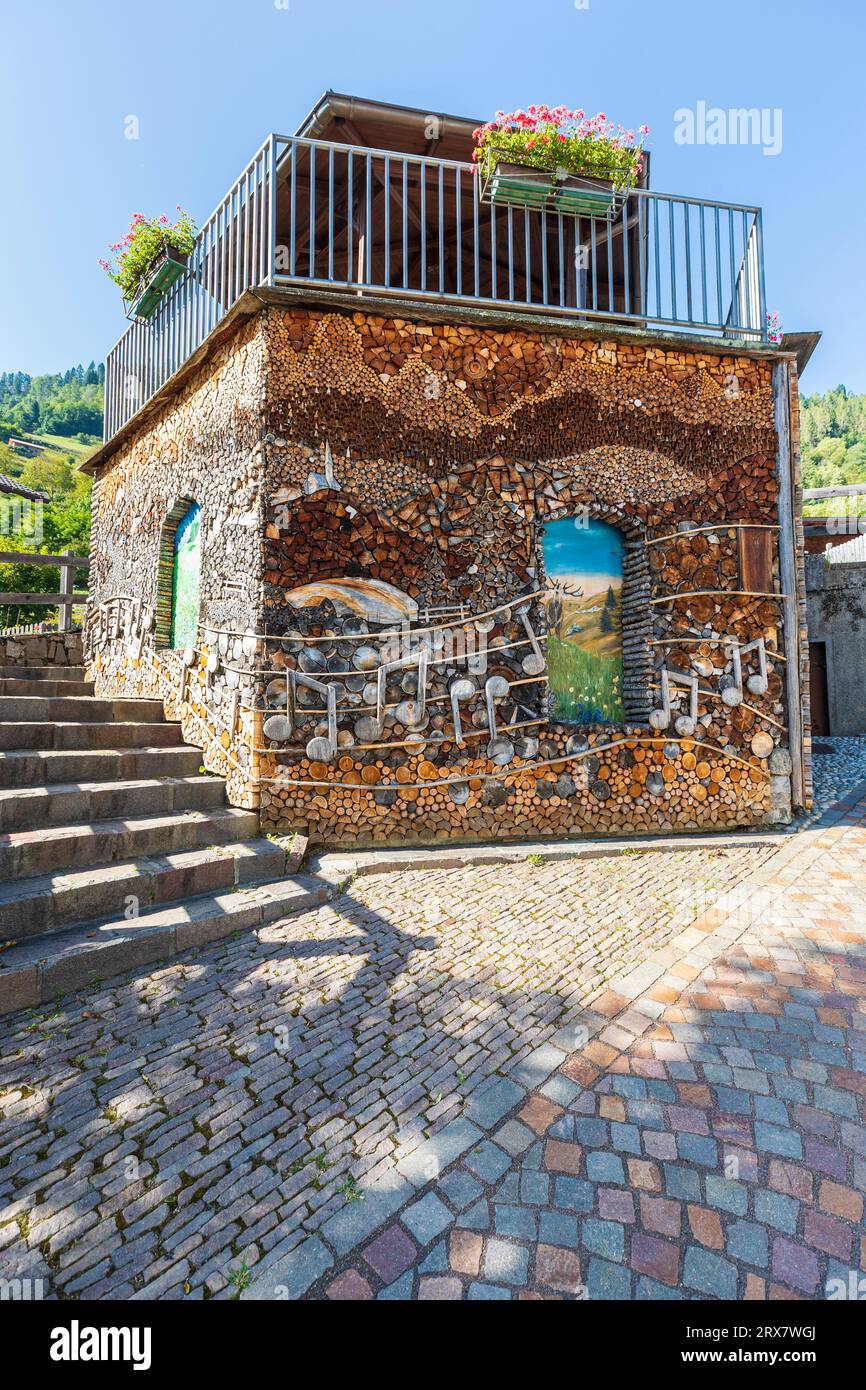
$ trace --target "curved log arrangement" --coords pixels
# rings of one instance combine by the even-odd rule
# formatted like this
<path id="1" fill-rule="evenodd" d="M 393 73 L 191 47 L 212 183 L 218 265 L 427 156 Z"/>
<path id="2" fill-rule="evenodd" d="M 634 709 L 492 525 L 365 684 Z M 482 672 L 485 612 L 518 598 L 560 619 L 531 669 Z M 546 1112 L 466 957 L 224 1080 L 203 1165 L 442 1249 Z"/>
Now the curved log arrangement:
<path id="1" fill-rule="evenodd" d="M 161 694 L 208 765 L 225 773 L 232 801 L 259 807 L 266 829 L 304 828 L 318 842 L 360 844 L 723 828 L 784 822 L 792 811 L 789 694 L 802 682 L 801 633 L 794 632 L 794 673 L 788 672 L 785 624 L 795 623 L 801 595 L 783 594 L 780 516 L 772 364 L 769 358 L 654 345 L 271 307 L 245 323 L 139 433 L 102 464 L 97 485 L 88 648 L 99 693 Z M 196 499 L 203 515 L 201 610 L 197 645 L 180 654 L 159 649 L 153 614 L 164 609 L 171 578 L 159 556 L 160 525 L 179 497 Z M 613 532 L 621 569 L 585 584 L 557 570 L 551 525 L 578 527 L 577 556 Z"/>

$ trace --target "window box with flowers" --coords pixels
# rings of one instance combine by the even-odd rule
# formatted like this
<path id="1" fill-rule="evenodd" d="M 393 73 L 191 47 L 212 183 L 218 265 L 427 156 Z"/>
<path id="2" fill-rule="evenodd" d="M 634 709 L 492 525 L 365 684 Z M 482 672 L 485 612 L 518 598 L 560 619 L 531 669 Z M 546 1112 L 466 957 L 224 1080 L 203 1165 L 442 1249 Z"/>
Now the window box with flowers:
<path id="1" fill-rule="evenodd" d="M 165 214 L 155 219 L 147 219 L 140 213 L 133 214 L 127 234 L 110 248 L 115 257 L 113 263 L 101 259 L 99 264 L 122 291 L 126 316 L 135 320 L 146 320 L 153 315 L 163 295 L 184 271 L 195 242 L 196 227 L 189 215 L 178 206 L 179 216 L 173 225 Z"/>
<path id="2" fill-rule="evenodd" d="M 609 122 L 603 112 L 588 118 L 583 110 L 541 105 L 510 113 L 497 112 L 495 119 L 473 132 L 476 146 L 474 157 L 480 168 L 480 200 L 492 203 L 515 204 L 573 215 L 611 219 L 618 214 L 630 189 L 634 187 L 644 167 L 643 139 L 649 132 L 645 125 L 636 133 Z"/>

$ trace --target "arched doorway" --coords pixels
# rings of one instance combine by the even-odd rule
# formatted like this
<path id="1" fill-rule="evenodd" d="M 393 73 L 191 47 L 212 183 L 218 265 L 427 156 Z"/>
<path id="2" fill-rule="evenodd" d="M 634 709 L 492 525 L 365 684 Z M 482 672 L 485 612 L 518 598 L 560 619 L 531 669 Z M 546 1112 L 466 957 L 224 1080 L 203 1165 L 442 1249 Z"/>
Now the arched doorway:
<path id="1" fill-rule="evenodd" d="M 155 644 L 158 649 L 179 648 L 194 645 L 199 615 L 202 525 L 200 505 L 188 496 L 177 499 L 165 517 L 160 532 L 156 589 L 156 613 Z"/>
<path id="2" fill-rule="evenodd" d="M 623 536 L 615 526 L 584 514 L 555 520 L 544 525 L 542 539 L 546 579 L 547 651 L 549 687 L 554 703 L 553 716 L 563 721 L 583 724 L 624 722 L 622 616 L 623 578 Z"/>
<path id="3" fill-rule="evenodd" d="M 171 625 L 170 645 L 175 649 L 195 645 L 199 617 L 201 528 L 200 506 L 194 502 L 186 510 L 177 523 L 173 544 Z"/>

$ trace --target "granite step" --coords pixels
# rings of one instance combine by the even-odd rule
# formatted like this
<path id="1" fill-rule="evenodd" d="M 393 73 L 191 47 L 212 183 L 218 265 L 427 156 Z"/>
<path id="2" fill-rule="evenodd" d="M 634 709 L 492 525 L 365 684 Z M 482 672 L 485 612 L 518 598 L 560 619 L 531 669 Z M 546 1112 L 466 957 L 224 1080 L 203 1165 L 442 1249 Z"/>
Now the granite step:
<path id="1" fill-rule="evenodd" d="M 93 696 L 93 682 L 68 678 L 38 679 L 15 677 L 0 677 L 0 696 L 5 697 L 23 696 L 28 697 L 52 698 L 65 696 L 82 697 Z"/>
<path id="2" fill-rule="evenodd" d="M 225 785 L 221 779 L 207 774 L 175 778 L 123 779 L 0 789 L 0 849 L 5 835 L 44 827 L 67 826 L 75 822 L 90 822 L 122 817 L 134 817 L 178 810 L 204 810 L 223 805 L 225 800 Z"/>
<path id="3" fill-rule="evenodd" d="M 105 699 L 92 696 L 0 696 L 0 722 L 26 723 L 58 720 L 82 722 L 135 721 L 157 721 L 164 718 L 164 708 L 161 699 Z"/>
<path id="4" fill-rule="evenodd" d="M 20 750 L 0 752 L 0 787 L 30 787 L 61 783 L 79 783 L 85 781 L 112 781 L 123 778 L 176 777 L 190 776 L 200 771 L 202 764 L 202 753 L 197 747 L 182 744 L 176 747 L 153 747 L 122 749 L 51 749 L 38 751 Z"/>
<path id="5" fill-rule="evenodd" d="M 0 1014 L 51 1002 L 66 994 L 138 968 L 175 958 L 181 953 L 257 927 L 296 912 L 313 909 L 326 900 L 329 891 L 315 879 L 297 876 L 226 892 L 195 897 L 182 904 L 147 909 L 133 919 L 115 916 L 101 917 L 21 941 L 3 951 L 0 975 Z"/>
<path id="6" fill-rule="evenodd" d="M 256 836 L 259 831 L 257 812 L 226 806 L 220 806 L 210 810 L 184 809 L 155 814 L 104 819 L 86 823 L 47 826 L 0 835 L 0 881 L 73 869 L 86 865 L 107 864 L 142 855 L 163 854 L 186 849 L 225 843 Z"/>
<path id="7" fill-rule="evenodd" d="M 35 751 L 53 749 L 105 749 L 116 750 L 135 747 L 169 747 L 183 745 L 181 725 L 159 718 L 151 721 L 143 720 L 135 722 L 83 722 L 73 719 L 53 719 L 25 723 L 0 721 L 0 751 Z"/>
<path id="8" fill-rule="evenodd" d="M 49 681 L 56 679 L 75 681 L 84 681 L 86 674 L 84 666 L 29 666 L 10 664 L 0 664 L 0 679 L 22 679 L 43 681 Z"/>
<path id="9" fill-rule="evenodd" d="M 150 908 L 267 879 L 279 879 L 284 873 L 286 860 L 285 849 L 261 836 L 216 846 L 146 856 L 78 869 L 65 870 L 0 884 L 0 941 L 15 941 L 52 931 L 87 918 L 111 915 L 119 918 L 131 909 Z"/>

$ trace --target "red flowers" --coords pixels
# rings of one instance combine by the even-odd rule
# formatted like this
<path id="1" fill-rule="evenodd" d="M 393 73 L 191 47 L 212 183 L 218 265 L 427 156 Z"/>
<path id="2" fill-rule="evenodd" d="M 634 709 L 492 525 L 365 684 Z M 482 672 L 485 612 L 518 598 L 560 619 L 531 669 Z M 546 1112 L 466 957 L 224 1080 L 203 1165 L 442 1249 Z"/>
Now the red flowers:
<path id="1" fill-rule="evenodd" d="M 131 216 L 128 232 L 110 248 L 114 256 L 114 266 L 103 259 L 97 263 L 120 287 L 126 296 L 130 296 L 168 245 L 187 255 L 191 253 L 195 241 L 196 229 L 192 219 L 178 205 L 179 217 L 173 225 L 165 214 L 149 220 L 139 211 Z"/>
<path id="2" fill-rule="evenodd" d="M 562 165 L 574 172 L 610 174 L 618 187 L 632 187 L 644 166 L 642 149 L 643 139 L 648 133 L 648 125 L 639 126 L 637 142 L 634 129 L 609 122 L 604 112 L 588 118 L 583 108 L 571 109 L 563 104 L 553 107 L 543 104 L 531 104 L 527 108 L 509 112 L 497 111 L 494 118 L 473 132 L 475 147 L 472 157 L 488 171 L 497 158 L 512 155 L 535 167 L 547 168 Z"/>
<path id="3" fill-rule="evenodd" d="M 607 139 L 621 148 L 632 148 L 635 144 L 635 131 L 607 121 L 604 111 L 589 119 L 582 108 L 571 110 L 563 104 L 553 108 L 546 105 L 535 104 L 512 112 L 497 111 L 495 118 L 472 132 L 476 146 L 485 143 L 488 137 L 495 133 L 522 131 L 555 135 L 560 139 Z M 642 137 L 649 135 L 649 126 L 641 125 L 637 133 Z"/>

